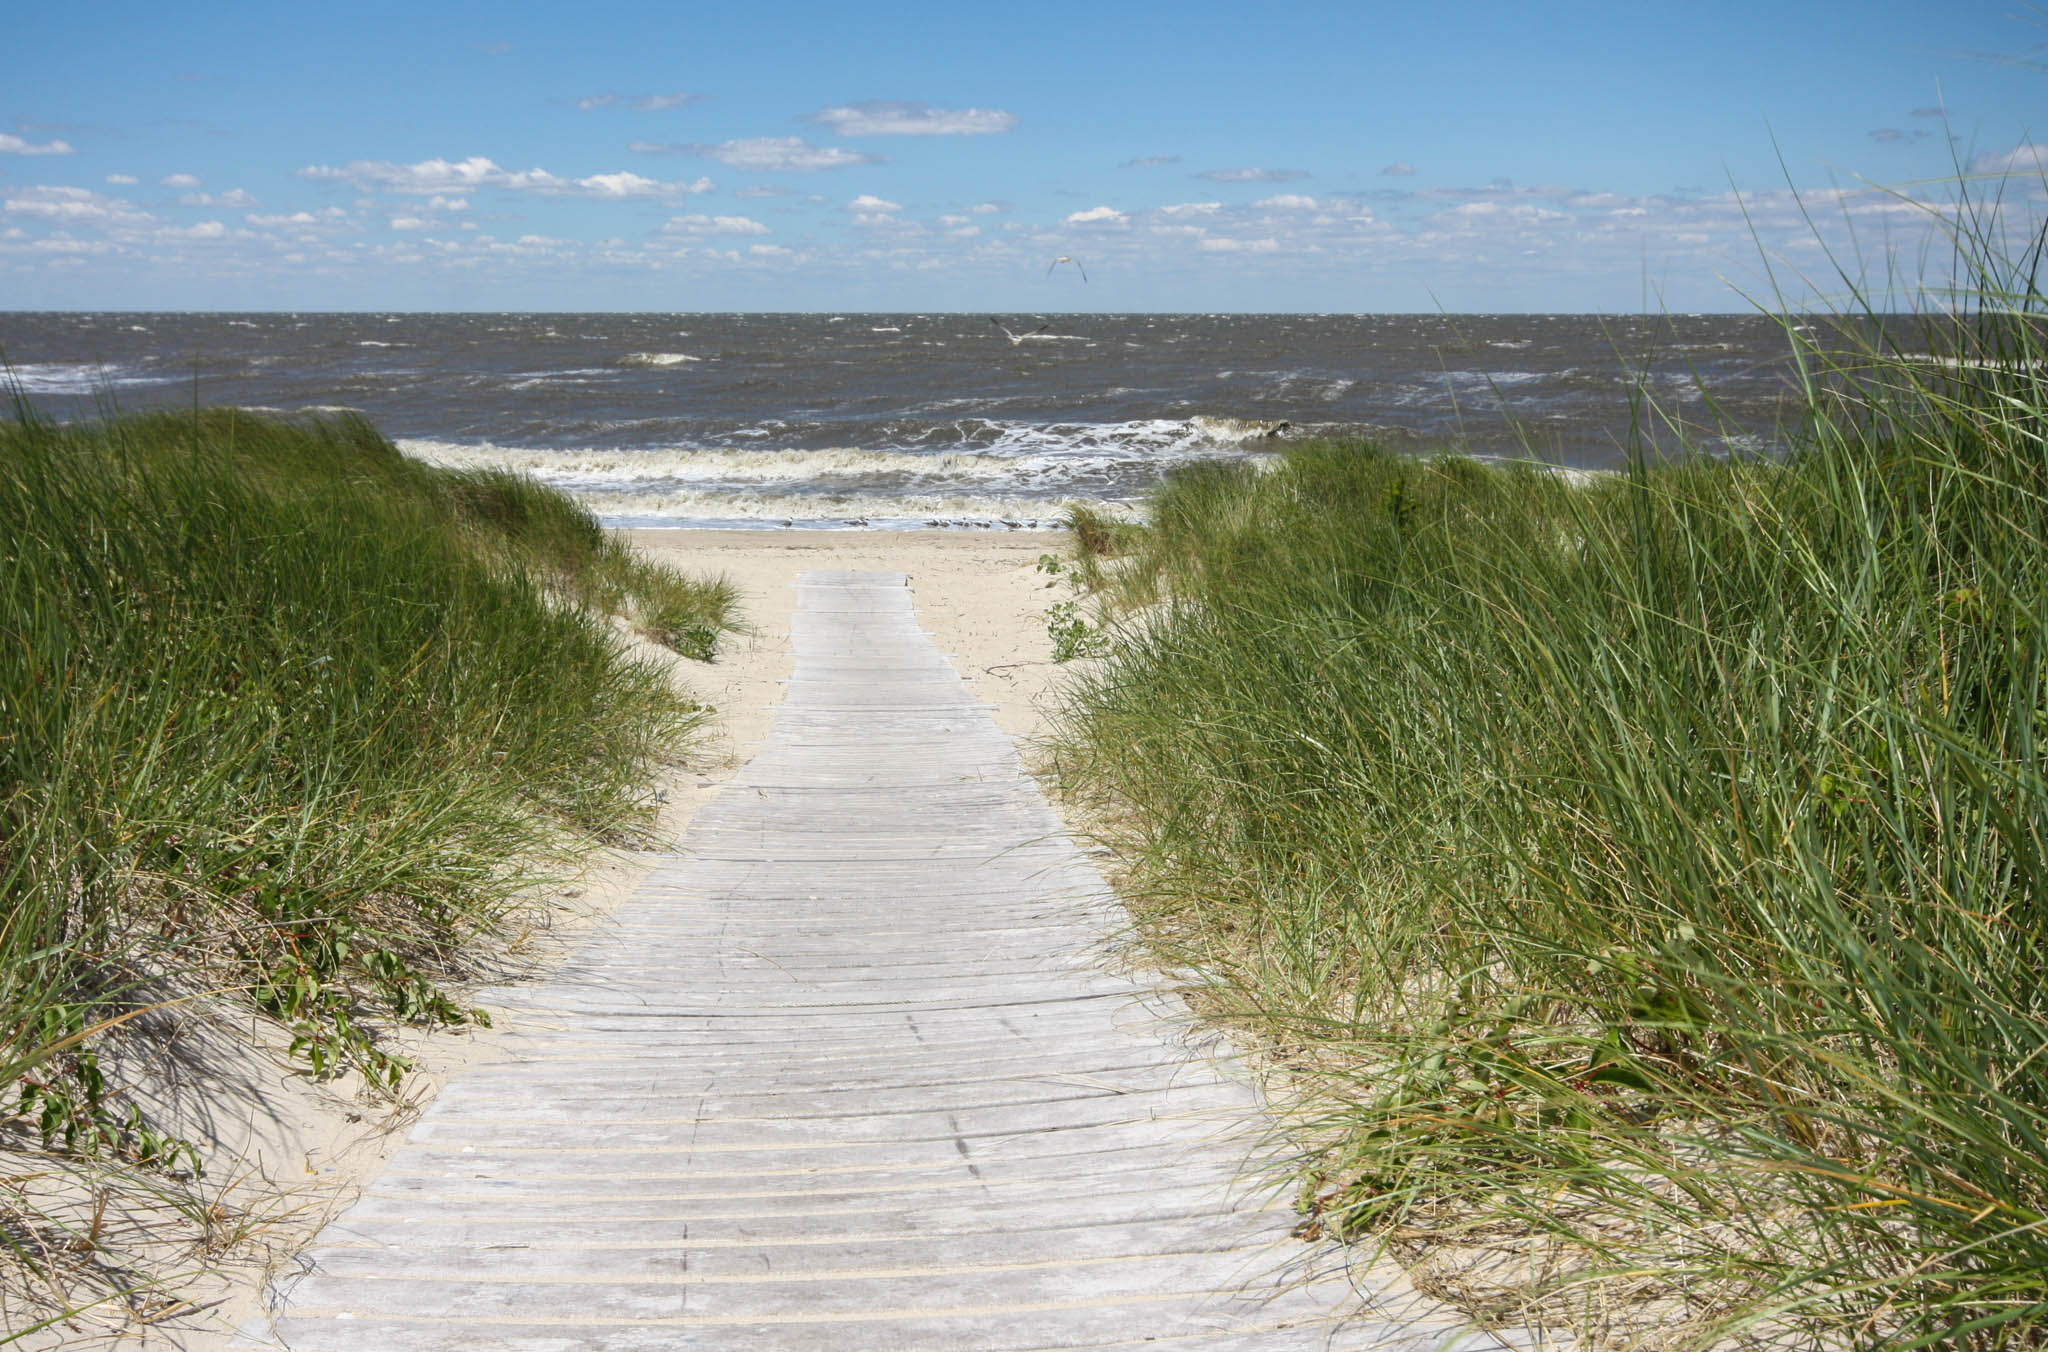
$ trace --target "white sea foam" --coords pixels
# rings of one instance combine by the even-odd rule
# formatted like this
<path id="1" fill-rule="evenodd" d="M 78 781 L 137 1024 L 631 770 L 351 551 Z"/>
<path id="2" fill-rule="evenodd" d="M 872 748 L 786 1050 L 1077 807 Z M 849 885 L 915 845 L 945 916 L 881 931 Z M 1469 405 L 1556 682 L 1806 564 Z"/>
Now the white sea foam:
<path id="1" fill-rule="evenodd" d="M 663 352 L 639 352 L 625 355 L 618 360 L 618 365 L 632 367 L 665 368 L 700 362 L 704 359 L 690 354 Z"/>
<path id="2" fill-rule="evenodd" d="M 936 493 L 914 494 L 799 494 L 688 490 L 651 495 L 588 492 L 575 495 L 603 520 L 612 523 L 696 522 L 797 523 L 809 524 L 904 523 L 949 526 L 1052 526 L 1076 500 L 1023 498 L 995 495 Z"/>
<path id="3" fill-rule="evenodd" d="M 1279 421 L 1203 415 L 1198 415 L 1189 421 L 1192 429 L 1210 441 L 1226 445 L 1235 445 L 1250 441 L 1269 439 L 1282 434 L 1289 428 L 1284 422 Z"/>
<path id="4" fill-rule="evenodd" d="M 359 340 L 356 345 L 360 347 L 381 348 L 389 348 L 411 346 L 404 343 L 375 340 Z"/>
<path id="5" fill-rule="evenodd" d="M 911 486 L 920 482 L 1003 483 L 1040 489 L 1136 467 L 1161 468 L 1185 460 L 1226 456 L 1236 459 L 1263 448 L 1242 445 L 1266 437 L 1274 423 L 1214 417 L 1093 424 L 1033 424 L 966 420 L 955 431 L 963 440 L 973 437 L 975 449 L 922 451 L 852 447 L 759 449 L 669 447 L 531 448 L 419 439 L 399 440 L 400 449 L 418 458 L 449 467 L 510 469 L 567 486 L 703 484 L 828 484 L 884 478 Z M 779 434 L 776 428 L 748 428 L 730 435 L 772 443 Z"/>
<path id="6" fill-rule="evenodd" d="M 970 452 L 923 453 L 842 448 L 798 450 L 661 449 L 641 450 L 554 450 L 403 440 L 397 444 L 409 455 L 446 467 L 509 469 L 566 487 L 648 492 L 668 485 L 777 486 L 810 485 L 827 488 L 880 480 L 910 488 L 936 483 L 1045 487 L 1105 473 L 1132 463 L 1132 457 L 1104 455 L 1006 455 Z"/>
<path id="7" fill-rule="evenodd" d="M 178 374 L 148 374 L 121 367 L 87 363 L 68 363 L 54 362 L 15 365 L 7 368 L 23 392 L 33 394 L 88 395 L 111 389 L 174 383 L 185 377 Z"/>

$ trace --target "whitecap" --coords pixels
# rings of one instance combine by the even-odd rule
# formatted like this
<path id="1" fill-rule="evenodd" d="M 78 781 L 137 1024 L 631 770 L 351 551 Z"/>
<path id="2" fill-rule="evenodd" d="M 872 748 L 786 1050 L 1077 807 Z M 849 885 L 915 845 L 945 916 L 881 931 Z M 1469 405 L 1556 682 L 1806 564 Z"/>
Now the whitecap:
<path id="1" fill-rule="evenodd" d="M 6 368 L 7 375 L 23 392 L 32 394 L 89 395 L 112 389 L 175 383 L 185 377 L 181 374 L 150 374 L 123 367 L 84 363 L 51 362 L 14 365 Z"/>
<path id="2" fill-rule="evenodd" d="M 618 360 L 618 365 L 632 367 L 666 368 L 701 362 L 704 358 L 684 353 L 660 352 L 638 352 L 625 355 Z"/>

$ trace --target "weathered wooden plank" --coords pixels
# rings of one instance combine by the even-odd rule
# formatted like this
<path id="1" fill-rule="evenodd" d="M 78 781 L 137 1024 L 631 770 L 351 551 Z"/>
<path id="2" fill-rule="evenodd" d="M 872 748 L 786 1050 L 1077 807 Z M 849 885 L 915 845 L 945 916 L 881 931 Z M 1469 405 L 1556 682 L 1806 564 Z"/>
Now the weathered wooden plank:
<path id="1" fill-rule="evenodd" d="M 1102 959 L 1125 916 L 1022 769 L 1015 750 L 918 626 L 902 574 L 805 573 L 792 634 L 797 664 L 768 740 L 607 928 L 543 984 L 491 993 L 512 1014 L 507 1059 L 458 1078 L 424 1115 L 386 1172 L 322 1238 L 238 1345 L 341 1352 L 648 1349 L 1025 1349 L 1145 1346 L 1212 1352 L 1502 1346 L 1352 1284 L 1326 1251 L 1293 1240 L 1285 1201 L 1239 1172 L 1264 1125 L 1257 1097 L 1211 1038 L 1191 1032 L 1180 1009 Z"/>

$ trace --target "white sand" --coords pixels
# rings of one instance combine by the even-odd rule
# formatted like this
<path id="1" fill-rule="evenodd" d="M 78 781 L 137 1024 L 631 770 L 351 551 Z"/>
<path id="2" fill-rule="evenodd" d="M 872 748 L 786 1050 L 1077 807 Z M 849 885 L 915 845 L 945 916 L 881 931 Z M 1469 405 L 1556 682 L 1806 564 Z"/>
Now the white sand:
<path id="1" fill-rule="evenodd" d="M 170 1128 L 210 1143 L 200 1211 L 123 1191 L 106 1210 L 106 1255 L 80 1253 L 72 1267 L 78 1280 L 96 1260 L 123 1251 L 157 1272 L 186 1274 L 169 1286 L 201 1307 L 172 1313 L 162 1291 L 98 1309 L 14 1344 L 24 1348 L 136 1345 L 194 1350 L 220 1348 L 253 1307 L 264 1285 L 383 1165 L 424 1103 L 461 1068 L 493 1057 L 508 1020 L 492 1030 L 467 1028 L 401 1036 L 418 1067 L 401 1104 L 388 1103 L 351 1079 L 315 1086 L 282 1058 L 282 1036 L 248 1016 L 193 1006 L 117 1059 L 146 1078 L 143 1095 Z M 718 710 L 711 735 L 689 762 L 666 773 L 659 837 L 673 840 L 764 737 L 792 664 L 788 638 L 796 578 L 807 569 L 881 569 L 908 573 L 919 618 L 1008 734 L 1027 741 L 1045 728 L 1041 702 L 1063 667 L 1052 664 L 1044 612 L 1071 594 L 1035 568 L 1041 554 L 1061 552 L 1067 537 L 1048 533 L 683 531 L 631 532 L 635 545 L 690 572 L 723 573 L 738 585 L 749 633 L 727 637 L 714 664 L 672 661 L 679 683 Z M 515 973 L 549 966 L 625 899 L 649 867 L 642 856 L 614 853 L 536 911 L 531 931 L 514 937 L 500 958 Z M 87 1170 L 49 1173 L 43 1200 L 84 1228 L 95 1190 Z M 0 1173 L 45 1169 L 46 1158 L 0 1149 Z M 20 1293 L 23 1270 L 1 1257 L 0 1292 Z M 23 1309 L 0 1309 L 0 1325 L 19 1329 Z M 142 1335 L 142 1324 L 169 1315 Z"/>

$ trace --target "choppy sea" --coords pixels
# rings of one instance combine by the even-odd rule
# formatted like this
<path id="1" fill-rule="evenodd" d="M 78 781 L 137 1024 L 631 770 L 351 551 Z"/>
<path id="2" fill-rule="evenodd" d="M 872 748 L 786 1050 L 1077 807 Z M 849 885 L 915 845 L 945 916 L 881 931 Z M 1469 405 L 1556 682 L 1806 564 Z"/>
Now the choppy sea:
<path id="1" fill-rule="evenodd" d="M 0 344 L 14 381 L 44 415 L 64 419 L 205 402 L 300 413 L 360 409 L 408 453 L 438 464 L 516 468 L 578 495 L 609 524 L 782 528 L 999 528 L 1052 523 L 1069 502 L 1131 507 L 1176 463 L 1271 456 L 1291 436 L 1364 434 L 1416 454 L 1447 450 L 1595 470 L 1621 464 L 1633 434 L 1665 452 L 1683 440 L 1710 453 L 1771 450 L 1794 407 L 1785 333 L 1769 316 L 1058 315 L 898 314 L 196 314 L 0 313 Z"/>

